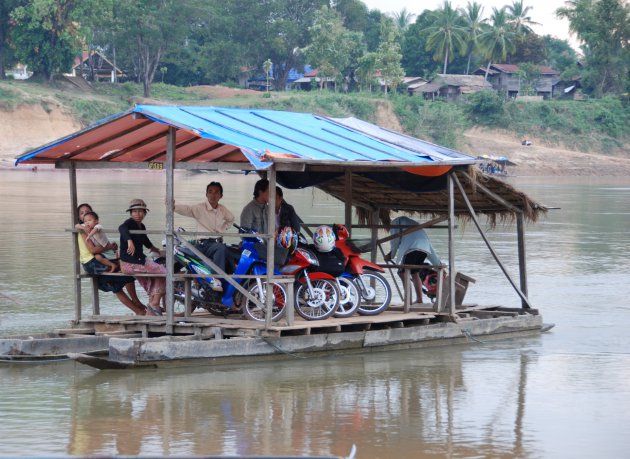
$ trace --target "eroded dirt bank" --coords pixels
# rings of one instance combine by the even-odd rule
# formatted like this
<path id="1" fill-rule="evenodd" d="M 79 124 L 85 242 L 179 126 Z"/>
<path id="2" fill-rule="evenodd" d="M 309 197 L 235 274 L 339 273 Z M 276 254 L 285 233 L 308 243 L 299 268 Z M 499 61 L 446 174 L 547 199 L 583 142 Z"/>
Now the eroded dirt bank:
<path id="1" fill-rule="evenodd" d="M 544 139 L 532 138 L 532 146 L 523 146 L 520 139 L 515 134 L 494 130 L 475 128 L 465 131 L 462 151 L 475 156 L 482 155 L 506 156 L 518 165 L 509 171 L 519 176 L 542 175 L 595 176 L 630 176 L 630 158 L 610 156 L 593 152 L 579 152 L 566 149 L 560 146 L 546 144 Z M 83 128 L 73 117 L 63 111 L 60 106 L 47 105 L 45 110 L 42 105 L 23 105 L 12 111 L 0 111 L 0 167 L 12 168 L 16 157 L 31 148 L 43 145 Z M 387 128 L 399 131 L 401 127 L 390 108 L 382 104 L 377 111 L 377 119 L 379 124 Z"/>

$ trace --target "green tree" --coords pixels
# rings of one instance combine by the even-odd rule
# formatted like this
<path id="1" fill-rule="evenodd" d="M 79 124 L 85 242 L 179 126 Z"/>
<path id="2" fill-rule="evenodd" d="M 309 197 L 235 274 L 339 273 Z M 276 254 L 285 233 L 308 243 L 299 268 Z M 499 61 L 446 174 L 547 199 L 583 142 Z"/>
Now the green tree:
<path id="1" fill-rule="evenodd" d="M 358 82 L 357 83 L 356 73 L 359 67 L 359 60 L 366 54 L 367 50 L 363 33 L 355 31 L 348 31 L 346 38 L 349 44 L 348 46 L 349 50 L 349 58 L 346 67 L 341 70 L 340 76 L 344 77 L 347 84 L 347 89 L 351 91 L 356 89 Z"/>
<path id="2" fill-rule="evenodd" d="M 405 8 L 397 12 L 393 13 L 392 17 L 396 26 L 399 30 L 399 34 L 402 36 L 412 22 L 415 15 L 411 13 Z"/>
<path id="3" fill-rule="evenodd" d="M 351 50 L 353 46 L 352 37 L 350 33 L 343 25 L 340 14 L 336 11 L 327 7 L 323 7 L 315 14 L 314 23 L 309 29 L 312 38 L 312 42 L 306 49 L 306 55 L 312 65 L 318 68 L 318 75 L 320 78 L 320 90 L 324 87 L 327 77 L 333 78 L 337 81 L 343 70 L 347 67 L 350 60 Z"/>
<path id="4" fill-rule="evenodd" d="M 389 86 L 394 91 L 400 83 L 405 74 L 401 64 L 402 53 L 400 53 L 400 46 L 397 39 L 397 31 L 391 19 L 383 17 L 381 24 L 381 44 L 377 51 L 377 67 L 380 69 L 381 75 L 385 83 L 384 88 L 386 94 Z"/>
<path id="5" fill-rule="evenodd" d="M 69 71 L 74 58 L 79 48 L 79 43 L 77 39 L 77 27 L 73 19 L 73 12 L 78 0 L 32 0 L 28 3 L 17 7 L 12 11 L 11 16 L 16 24 L 11 33 L 12 40 L 15 45 L 15 55 L 17 59 L 30 67 L 35 74 L 41 74 L 50 82 L 56 73 Z"/>
<path id="6" fill-rule="evenodd" d="M 540 68 L 538 66 L 528 62 L 523 63 L 519 64 L 519 69 L 518 73 L 520 85 L 519 93 L 521 93 L 524 95 L 536 95 L 537 91 L 536 90 L 538 84 L 541 76 Z"/>
<path id="7" fill-rule="evenodd" d="M 116 65 L 115 50 L 115 44 L 116 32 L 114 25 L 113 17 L 115 0 L 85 0 L 78 3 L 74 13 L 76 20 L 81 26 L 78 31 L 83 50 L 88 52 L 88 79 L 93 81 L 95 77 L 94 67 L 94 63 L 92 59 L 92 51 L 97 50 L 104 52 L 112 52 L 108 57 L 113 60 L 113 64 Z"/>
<path id="8" fill-rule="evenodd" d="M 181 2 L 174 0 L 117 0 L 114 4 L 114 12 L 113 16 L 117 22 L 116 26 L 119 31 L 118 39 L 120 43 L 125 45 L 125 51 L 129 57 L 143 86 L 144 97 L 150 97 L 152 84 L 157 70 L 161 61 L 168 52 L 185 45 L 186 39 L 189 34 L 190 24 L 199 17 L 199 2 L 192 0 Z"/>
<path id="9" fill-rule="evenodd" d="M 537 64 L 543 64 L 547 57 L 547 48 L 544 38 L 532 32 L 525 35 L 517 36 L 514 41 L 514 51 L 509 53 L 506 60 L 510 63 L 516 63 L 527 62 Z"/>
<path id="10" fill-rule="evenodd" d="M 14 9 L 25 4 L 25 0 L 4 0 L 0 2 L 0 79 L 5 79 L 6 77 L 5 72 L 8 66 L 12 65 L 16 62 L 15 55 L 11 40 L 11 30 L 15 24 L 11 17 L 11 14 Z"/>
<path id="11" fill-rule="evenodd" d="M 466 46 L 466 32 L 462 18 L 458 11 L 452 7 L 450 1 L 445 0 L 440 9 L 432 12 L 433 24 L 426 29 L 427 38 L 426 51 L 432 50 L 434 59 L 437 61 L 443 60 L 443 73 L 446 74 L 448 63 L 452 61 L 456 52 L 460 53 L 465 52 Z"/>
<path id="12" fill-rule="evenodd" d="M 628 83 L 630 67 L 630 5 L 622 0 L 572 0 L 565 3 L 565 6 L 556 10 L 556 16 L 569 20 L 570 29 L 582 43 L 582 50 L 586 60 L 586 64 L 582 80 L 582 85 L 586 92 L 599 96 L 609 93 L 622 93 L 628 89 Z"/>
<path id="13" fill-rule="evenodd" d="M 356 73 L 360 85 L 360 89 L 367 89 L 370 93 L 372 90 L 372 85 L 376 79 L 374 77 L 378 62 L 378 54 L 375 52 L 367 52 L 358 59 L 358 66 Z"/>
<path id="14" fill-rule="evenodd" d="M 524 5 L 524 0 L 513 0 L 512 5 L 508 5 L 506 9 L 508 13 L 509 21 L 517 35 L 533 33 L 531 26 L 533 25 L 541 25 L 533 20 L 529 15 L 529 11 L 534 8 Z"/>
<path id="15" fill-rule="evenodd" d="M 380 30 L 381 24 L 385 17 L 379 10 L 372 10 L 368 13 L 366 29 L 363 31 L 368 51 L 376 51 L 380 44 L 381 35 Z"/>
<path id="16" fill-rule="evenodd" d="M 253 2 L 246 0 L 205 0 L 199 4 L 200 11 L 199 18 L 192 22 L 190 35 L 186 38 L 183 46 L 179 47 L 179 54 L 185 53 L 186 59 L 182 60 L 171 50 L 165 58 L 181 68 L 180 75 L 194 78 L 191 84 L 213 84 L 229 81 L 238 81 L 242 67 L 263 70 L 260 66 L 270 56 L 263 45 L 265 38 L 265 29 L 260 23 L 267 13 L 263 10 L 261 2 Z M 190 69 L 195 69 L 194 73 L 190 74 Z"/>
<path id="17" fill-rule="evenodd" d="M 258 19 L 264 32 L 263 38 L 259 44 L 266 47 L 268 55 L 274 63 L 273 72 L 275 90 L 284 90 L 291 69 L 297 67 L 302 61 L 301 51 L 310 43 L 309 33 L 305 33 L 313 23 L 315 13 L 323 6 L 328 3 L 324 0 L 267 0 L 266 9 Z"/>
<path id="18" fill-rule="evenodd" d="M 562 40 L 546 34 L 543 39 L 547 53 L 545 64 L 561 72 L 569 69 L 576 70 L 578 58 L 575 50 L 571 46 L 567 40 Z"/>
<path id="19" fill-rule="evenodd" d="M 485 79 L 487 79 L 489 70 L 492 63 L 495 58 L 500 58 L 504 61 L 508 53 L 513 52 L 515 48 L 514 45 L 515 33 L 510 26 L 505 7 L 500 9 L 494 7 L 490 20 L 490 26 L 485 29 L 479 36 L 479 42 L 484 55 L 488 62 L 486 68 Z"/>
<path id="20" fill-rule="evenodd" d="M 424 10 L 416 19 L 415 23 L 409 26 L 405 34 L 405 38 L 403 41 L 401 63 L 405 71 L 406 75 L 421 76 L 428 78 L 431 74 L 440 72 L 436 69 L 436 65 L 430 53 L 426 51 L 426 34 L 422 32 L 433 23 L 432 17 L 429 10 Z"/>
<path id="21" fill-rule="evenodd" d="M 335 11 L 338 11 L 343 19 L 343 24 L 348 30 L 358 32 L 365 32 L 370 22 L 368 18 L 369 11 L 366 5 L 360 0 L 336 0 L 333 2 Z"/>
<path id="22" fill-rule="evenodd" d="M 471 59 L 474 53 L 478 51 L 479 45 L 478 39 L 487 20 L 483 16 L 483 6 L 474 1 L 472 3 L 468 2 L 465 9 L 461 10 L 461 14 L 463 18 L 467 44 L 466 45 L 467 52 L 466 53 L 467 57 L 466 72 L 467 76 L 469 74 Z"/>

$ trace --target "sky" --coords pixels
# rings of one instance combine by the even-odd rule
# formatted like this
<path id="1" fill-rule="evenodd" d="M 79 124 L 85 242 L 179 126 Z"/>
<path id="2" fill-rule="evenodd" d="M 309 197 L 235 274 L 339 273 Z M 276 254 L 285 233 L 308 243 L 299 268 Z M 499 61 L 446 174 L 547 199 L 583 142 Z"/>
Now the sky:
<path id="1" fill-rule="evenodd" d="M 569 40 L 569 42 L 574 48 L 578 49 L 577 43 L 574 37 L 570 37 L 568 30 L 568 21 L 565 19 L 556 19 L 554 11 L 558 8 L 564 6 L 565 0 L 525 0 L 524 5 L 533 7 L 529 10 L 529 15 L 533 21 L 540 23 L 540 26 L 532 26 L 532 28 L 538 35 L 551 35 L 557 38 Z M 417 15 L 426 9 L 433 10 L 437 9 L 443 4 L 443 0 L 361 0 L 367 5 L 369 9 L 377 9 L 384 13 L 398 12 L 405 8 L 410 12 Z M 492 7 L 500 7 L 511 4 L 513 0 L 476 0 L 484 6 L 484 17 L 489 17 L 492 12 Z M 469 0 L 451 0 L 451 5 L 456 8 L 459 7 L 464 8 Z"/>

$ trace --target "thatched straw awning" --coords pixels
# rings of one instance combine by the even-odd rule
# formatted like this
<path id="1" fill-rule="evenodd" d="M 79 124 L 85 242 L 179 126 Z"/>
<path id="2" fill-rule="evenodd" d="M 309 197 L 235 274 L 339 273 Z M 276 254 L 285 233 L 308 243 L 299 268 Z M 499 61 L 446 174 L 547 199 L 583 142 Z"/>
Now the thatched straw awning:
<path id="1" fill-rule="evenodd" d="M 385 226 L 391 222 L 391 213 L 398 212 L 415 213 L 429 218 L 448 214 L 448 191 L 444 189 L 438 191 L 414 192 L 394 188 L 361 175 L 354 174 L 352 178 L 352 204 L 356 206 L 360 220 L 366 223 L 371 210 L 379 210 L 380 220 Z M 518 212 L 522 212 L 525 219 L 531 222 L 536 221 L 547 212 L 548 208 L 536 202 L 504 181 L 477 171 L 475 167 L 469 167 L 455 172 L 477 214 L 486 216 L 491 227 L 501 221 L 512 221 Z M 317 187 L 343 201 L 345 200 L 345 181 L 343 175 L 317 185 Z M 470 215 L 464 200 L 456 189 L 455 196 L 455 213 L 458 218 L 468 219 Z"/>

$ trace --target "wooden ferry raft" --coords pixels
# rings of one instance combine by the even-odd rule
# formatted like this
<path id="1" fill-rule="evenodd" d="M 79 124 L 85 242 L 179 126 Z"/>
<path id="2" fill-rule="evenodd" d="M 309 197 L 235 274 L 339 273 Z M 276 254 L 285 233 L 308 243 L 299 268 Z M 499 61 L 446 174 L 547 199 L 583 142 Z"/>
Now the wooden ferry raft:
<path id="1" fill-rule="evenodd" d="M 127 112 L 109 117 L 69 136 L 30 151 L 17 158 L 16 164 L 50 164 L 69 171 L 71 227 L 77 221 L 77 172 L 83 169 L 146 169 L 165 176 L 166 215 L 163 235 L 166 241 L 166 318 L 126 317 L 113 318 L 99 315 L 97 290 L 93 289 L 92 316 L 86 316 L 81 300 L 82 280 L 76 235 L 72 234 L 75 308 L 74 323 L 95 333 L 109 334 L 109 361 L 123 365 L 157 364 L 160 354 L 165 362 L 241 358 L 344 351 L 349 352 L 455 343 L 483 337 L 491 339 L 544 330 L 542 319 L 529 300 L 526 264 L 525 223 L 534 222 L 548 210 L 505 182 L 476 171 L 478 160 L 465 154 L 375 126 L 354 118 L 334 119 L 313 115 L 265 110 L 206 107 L 137 106 Z M 445 295 L 434 312 L 409 306 L 409 274 L 406 269 L 403 311 L 390 311 L 378 316 L 316 322 L 291 321 L 285 326 L 271 323 L 270 313 L 265 324 L 193 315 L 183 320 L 174 313 L 174 287 L 176 280 L 173 255 L 176 233 L 174 225 L 174 185 L 177 170 L 255 171 L 269 180 L 268 232 L 258 236 L 267 241 L 267 274 L 261 277 L 263 282 L 281 282 L 274 272 L 275 195 L 276 183 L 290 190 L 313 186 L 339 200 L 344 207 L 344 223 L 352 235 L 357 230 L 370 230 L 370 261 L 377 262 L 379 240 L 379 231 L 391 228 L 392 217 L 403 212 L 424 220 L 409 232 L 445 223 L 448 231 L 448 277 L 444 278 Z M 460 308 L 457 302 L 455 232 L 457 220 L 471 221 L 520 300 L 521 309 L 508 310 L 497 306 Z M 491 244 L 479 219 L 484 215 L 490 228 L 503 221 L 516 222 L 515 248 L 518 254 L 517 275 L 510 273 Z M 272 297 L 268 295 L 264 305 L 239 285 L 237 281 L 206 258 L 201 258 L 217 275 L 253 301 L 271 311 Z M 191 236 L 229 237 L 235 235 L 195 233 Z M 133 338 L 112 335 L 134 333 Z M 290 314 L 292 299 L 287 298 Z"/>
<path id="2" fill-rule="evenodd" d="M 540 333 L 546 328 L 538 311 L 495 307 L 463 307 L 456 317 L 446 314 L 429 312 L 426 305 L 414 305 L 410 312 L 397 311 L 395 307 L 377 316 L 357 316 L 342 319 L 332 318 L 322 321 L 296 320 L 293 325 L 276 325 L 267 327 L 262 323 L 235 318 L 222 318 L 205 314 L 196 314 L 175 324 L 172 334 L 165 334 L 166 319 L 158 317 L 89 317 L 82 320 L 82 325 L 88 331 L 92 326 L 95 333 L 118 333 L 123 336 L 110 335 L 108 356 L 103 358 L 70 353 L 70 357 L 82 363 L 101 369 L 123 369 L 139 367 L 156 367 L 207 364 L 220 364 L 269 359 L 305 358 L 326 355 L 428 347 L 503 339 Z"/>

